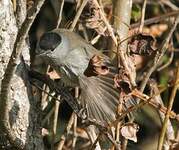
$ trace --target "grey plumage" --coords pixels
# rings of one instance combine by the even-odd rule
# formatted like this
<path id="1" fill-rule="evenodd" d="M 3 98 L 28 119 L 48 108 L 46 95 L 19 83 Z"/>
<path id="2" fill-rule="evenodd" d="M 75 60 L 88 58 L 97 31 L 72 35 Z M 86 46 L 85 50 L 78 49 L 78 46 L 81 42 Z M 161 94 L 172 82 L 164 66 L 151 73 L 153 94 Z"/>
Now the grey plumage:
<path id="1" fill-rule="evenodd" d="M 80 97 L 79 99 L 80 103 L 83 107 L 87 109 L 87 114 L 90 119 L 96 119 L 97 121 L 106 122 L 110 123 L 110 122 L 115 120 L 116 117 L 117 107 L 120 101 L 119 98 L 119 90 L 114 87 L 114 76 L 117 72 L 117 68 L 113 66 L 109 58 L 97 50 L 92 46 L 85 41 L 85 40 L 75 33 L 68 30 L 62 29 L 57 29 L 43 35 L 41 38 L 37 47 L 37 54 L 41 57 L 51 65 L 60 75 L 62 80 L 66 86 L 74 87 L 79 86 L 81 91 Z M 84 73 L 88 66 L 90 60 L 94 55 L 98 55 L 102 57 L 104 62 L 109 68 L 109 73 L 105 75 L 91 76 L 87 77 Z M 126 105 L 126 107 L 130 106 L 133 103 L 129 102 Z"/>

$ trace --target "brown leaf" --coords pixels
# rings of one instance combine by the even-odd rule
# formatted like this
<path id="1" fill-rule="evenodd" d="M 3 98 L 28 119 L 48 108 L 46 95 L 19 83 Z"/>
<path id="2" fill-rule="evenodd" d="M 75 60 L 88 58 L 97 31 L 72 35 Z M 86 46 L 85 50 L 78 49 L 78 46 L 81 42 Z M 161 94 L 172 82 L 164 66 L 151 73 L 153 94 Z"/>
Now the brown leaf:
<path id="1" fill-rule="evenodd" d="M 151 55 L 155 52 L 154 46 L 155 42 L 155 39 L 151 36 L 147 34 L 141 34 L 141 33 L 133 37 L 130 41 L 128 45 L 130 52 L 134 54 L 142 55 L 146 56 Z"/>
<path id="2" fill-rule="evenodd" d="M 105 27 L 104 21 L 103 21 L 100 13 L 99 10 L 93 2 L 93 0 L 89 0 L 89 1 L 86 6 L 81 16 L 81 20 L 84 25 L 88 28 L 96 30 L 97 33 L 101 35 L 108 36 L 109 36 L 109 34 Z M 112 11 L 112 8 L 107 8 L 109 9 L 105 9 L 108 11 L 109 15 L 110 17 L 111 15 L 111 11 L 108 10 L 111 9 Z"/>
<path id="3" fill-rule="evenodd" d="M 139 129 L 139 126 L 137 124 L 133 123 L 129 123 L 125 124 L 125 125 L 121 127 L 121 135 L 127 139 L 131 140 L 135 142 L 137 142 L 137 135 L 136 135 Z"/>
<path id="4" fill-rule="evenodd" d="M 90 60 L 87 68 L 84 73 L 84 75 L 88 76 L 86 77 L 101 75 L 107 75 L 109 73 L 109 69 L 104 63 L 104 59 L 103 57 L 98 55 L 94 55 Z"/>
<path id="5" fill-rule="evenodd" d="M 129 76 L 128 76 L 126 71 L 125 70 L 121 68 L 119 71 L 119 72 L 114 78 L 115 87 L 119 88 L 121 91 L 122 93 L 123 91 L 126 95 L 129 94 L 132 90 L 132 86 L 129 79 Z"/>

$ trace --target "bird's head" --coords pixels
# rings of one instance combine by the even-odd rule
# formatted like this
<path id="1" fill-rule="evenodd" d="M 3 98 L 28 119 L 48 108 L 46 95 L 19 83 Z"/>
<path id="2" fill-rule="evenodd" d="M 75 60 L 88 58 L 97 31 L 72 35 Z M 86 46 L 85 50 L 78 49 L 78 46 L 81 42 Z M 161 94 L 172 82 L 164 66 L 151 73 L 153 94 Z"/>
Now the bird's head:
<path id="1" fill-rule="evenodd" d="M 67 36 L 60 30 L 52 30 L 54 31 L 47 32 L 42 35 L 37 45 L 36 51 L 37 57 L 40 57 L 46 59 L 50 58 L 52 60 L 61 62 L 67 55 L 70 48 L 69 47 L 69 40 Z"/>

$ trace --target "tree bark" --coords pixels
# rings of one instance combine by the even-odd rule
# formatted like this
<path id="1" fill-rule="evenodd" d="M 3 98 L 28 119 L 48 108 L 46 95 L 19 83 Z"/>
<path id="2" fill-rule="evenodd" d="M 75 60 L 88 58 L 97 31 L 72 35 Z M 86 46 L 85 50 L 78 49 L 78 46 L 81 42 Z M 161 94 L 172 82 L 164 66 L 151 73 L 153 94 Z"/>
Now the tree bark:
<path id="1" fill-rule="evenodd" d="M 19 142 L 23 145 L 24 149 L 35 150 L 39 150 L 43 149 L 43 143 L 41 133 L 41 128 L 40 124 L 41 122 L 40 107 L 38 106 L 39 100 L 33 96 L 32 89 L 28 79 L 27 70 L 23 61 L 19 59 L 17 67 L 12 79 L 11 86 L 9 92 L 9 100 L 7 106 L 9 114 L 9 119 L 8 121 L 11 127 L 11 131 Z M 17 4 L 13 4 L 10 0 L 0 0 L 0 18 L 1 22 L 0 27 L 0 91 L 1 89 L 1 82 L 4 76 L 4 73 L 6 69 L 11 53 L 13 49 L 18 30 L 20 27 L 26 16 L 26 3 L 21 0 L 16 0 Z M 15 146 L 9 141 L 7 137 L 7 133 L 0 127 L 0 149 L 10 149 Z M 25 61 L 27 63 L 30 61 L 28 45 L 24 41 L 24 48 L 22 54 Z M 5 113 L 0 110 L 0 115 L 3 115 Z M 15 5 L 18 5 L 16 10 L 13 9 Z M 0 125 L 2 124 L 2 120 L 0 120 Z M 1 96 L 0 99 L 1 101 Z"/>

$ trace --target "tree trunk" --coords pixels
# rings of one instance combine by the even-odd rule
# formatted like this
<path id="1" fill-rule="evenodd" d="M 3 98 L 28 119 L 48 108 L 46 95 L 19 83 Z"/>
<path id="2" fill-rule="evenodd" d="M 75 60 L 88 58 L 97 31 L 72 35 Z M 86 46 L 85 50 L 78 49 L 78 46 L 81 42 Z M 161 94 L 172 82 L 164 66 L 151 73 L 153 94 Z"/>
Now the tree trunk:
<path id="1" fill-rule="evenodd" d="M 18 60 L 18 64 L 11 83 L 11 87 L 9 93 L 8 109 L 9 115 L 9 119 L 8 121 L 10 125 L 12 131 L 14 135 L 23 145 L 24 149 L 35 150 L 40 150 L 44 149 L 43 144 L 41 133 L 41 125 L 40 127 L 41 120 L 40 107 L 40 103 L 38 99 L 33 96 L 31 85 L 30 85 L 25 64 L 22 60 Z M 12 51 L 19 27 L 20 27 L 26 16 L 26 4 L 24 0 L 17 0 L 13 5 L 11 0 L 0 0 L 0 21 L 1 19 L 0 28 L 0 89 L 1 87 L 1 82 Z M 8 140 L 7 135 L 1 127 L 0 132 L 0 149 L 11 149 L 15 146 Z M 28 63 L 30 58 L 29 55 L 29 51 L 27 43 L 24 42 L 24 47 L 22 55 L 26 63 Z M 5 112 L 0 111 L 1 115 Z M 2 120 L 0 120 L 0 124 L 2 124 Z"/>

